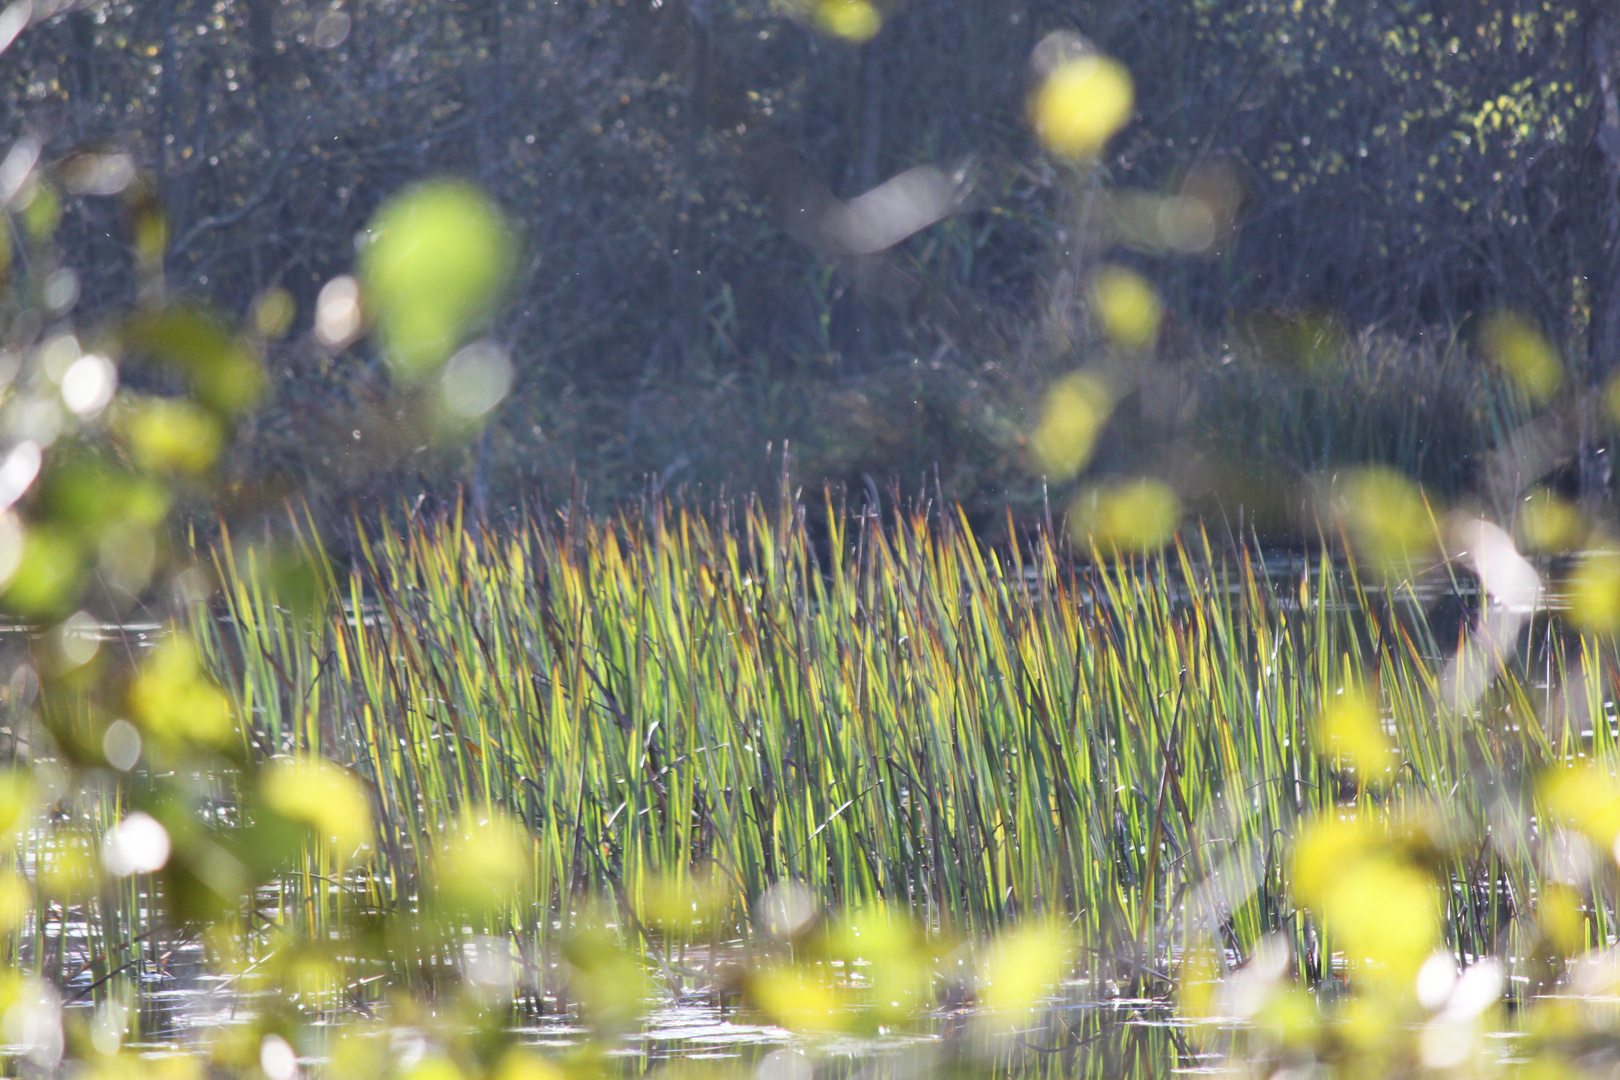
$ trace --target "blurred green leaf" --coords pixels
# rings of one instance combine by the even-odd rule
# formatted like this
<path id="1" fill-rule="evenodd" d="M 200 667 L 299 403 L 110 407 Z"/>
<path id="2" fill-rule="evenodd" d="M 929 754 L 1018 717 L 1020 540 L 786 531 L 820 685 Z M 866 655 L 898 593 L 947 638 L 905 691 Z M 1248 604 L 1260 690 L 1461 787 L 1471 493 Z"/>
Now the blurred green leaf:
<path id="1" fill-rule="evenodd" d="M 446 360 L 469 332 L 490 312 L 509 276 L 514 255 L 509 226 L 495 204 L 476 187 L 458 180 L 433 180 L 408 188 L 384 206 L 374 218 L 361 260 L 365 305 L 376 323 L 385 354 L 398 373 L 409 379 L 421 378 Z"/>
<path id="2" fill-rule="evenodd" d="M 265 378 L 257 351 L 222 325 L 213 315 L 195 307 L 173 306 L 136 318 L 127 328 L 127 345 L 161 361 L 183 376 L 199 403 L 225 416 L 241 413 L 256 405 L 264 390 Z"/>

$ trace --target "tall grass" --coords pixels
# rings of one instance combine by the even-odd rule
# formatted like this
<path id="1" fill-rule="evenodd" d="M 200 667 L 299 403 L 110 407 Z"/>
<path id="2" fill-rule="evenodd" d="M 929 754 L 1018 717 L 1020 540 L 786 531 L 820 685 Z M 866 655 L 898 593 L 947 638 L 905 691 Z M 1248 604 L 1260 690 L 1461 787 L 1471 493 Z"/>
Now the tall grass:
<path id="1" fill-rule="evenodd" d="M 949 512 L 853 516 L 830 504 L 814 528 L 802 504 L 710 512 L 660 504 L 604 523 L 576 511 L 496 529 L 460 515 L 355 531 L 360 558 L 340 572 L 309 548 L 332 597 L 309 613 L 281 607 L 260 553 L 223 545 L 217 556 L 224 606 L 197 612 L 194 629 L 263 752 L 313 751 L 348 765 L 368 784 L 382 835 L 362 878 L 365 903 L 392 909 L 413 905 L 422 861 L 443 844 L 461 808 L 502 807 L 526 823 L 535 840 L 537 904 L 510 913 L 510 928 L 550 936 L 602 898 L 636 913 L 667 880 L 714 878 L 727 901 L 721 924 L 747 932 L 749 904 L 782 879 L 800 880 L 843 904 L 882 898 L 944 931 L 976 936 L 1037 910 L 1064 916 L 1089 946 L 1086 975 L 1120 989 L 1163 983 L 1187 941 L 1215 940 L 1240 959 L 1268 932 L 1289 935 L 1307 973 L 1331 975 L 1331 947 L 1290 899 L 1287 851 L 1302 816 L 1365 805 L 1417 823 L 1441 804 L 1475 834 L 1435 847 L 1448 885 L 1447 942 L 1462 955 L 1519 952 L 1514 928 L 1541 886 L 1529 850 L 1534 811 L 1528 777 L 1545 763 L 1582 754 L 1616 757 L 1611 731 L 1558 721 L 1549 678 L 1597 660 L 1538 622 L 1536 660 L 1514 665 L 1464 714 L 1441 706 L 1441 653 L 1412 582 L 1369 585 L 1319 552 L 1267 570 L 1252 550 L 1220 551 L 1202 534 L 1148 558 L 1079 561 L 1042 529 L 991 550 Z M 1404 762 L 1386 784 L 1366 783 L 1316 752 L 1312 723 L 1332 694 L 1356 680 L 1372 686 Z M 314 931 L 354 898 L 328 888 L 312 874 L 288 885 L 286 917 Z M 1598 943 L 1609 935 L 1614 901 L 1596 884 L 1587 932 Z"/>

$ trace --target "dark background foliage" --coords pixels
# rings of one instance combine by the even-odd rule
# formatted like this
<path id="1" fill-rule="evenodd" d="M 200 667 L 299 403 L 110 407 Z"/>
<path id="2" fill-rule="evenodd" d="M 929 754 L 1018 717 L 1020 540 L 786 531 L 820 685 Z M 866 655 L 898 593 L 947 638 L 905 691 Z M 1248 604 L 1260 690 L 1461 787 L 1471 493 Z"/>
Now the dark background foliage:
<path id="1" fill-rule="evenodd" d="M 1109 252 L 1150 274 L 1171 310 L 1158 352 L 1175 401 L 1122 411 L 1098 458 L 1103 471 L 1174 446 L 1242 457 L 1261 444 L 1283 473 L 1407 452 L 1369 433 L 1410 420 L 1417 445 L 1401 462 L 1428 482 L 1459 490 L 1485 438 L 1469 412 L 1470 359 L 1435 384 L 1436 358 L 1466 347 L 1477 316 L 1509 307 L 1541 324 L 1588 380 L 1603 377 L 1620 343 L 1615 20 L 1600 0 L 1405 0 L 1299 4 L 1286 0 L 916 0 L 886 8 L 884 30 L 864 47 L 822 37 L 764 0 L 348 0 L 153 0 L 66 5 L 21 36 L 0 61 L 0 125 L 41 138 L 48 161 L 89 146 L 125 148 L 149 174 L 169 221 L 168 287 L 243 319 L 264 290 L 284 286 L 298 303 L 293 332 L 270 349 L 277 400 L 241 433 L 239 467 L 275 473 L 318 499 L 472 487 L 476 498 L 506 505 L 533 488 L 557 492 L 578 475 L 610 498 L 658 482 L 756 485 L 774 468 L 766 447 L 793 441 L 799 478 L 863 484 L 937 473 L 946 494 L 979 506 L 1037 498 L 1021 442 L 1045 384 L 1093 348 L 1074 285 L 1088 264 Z M 510 301 L 493 332 L 519 365 L 517 388 L 481 441 L 463 454 L 392 447 L 368 459 L 353 435 L 386 377 L 365 347 L 334 353 L 308 333 L 321 285 L 352 268 L 357 235 L 380 202 L 414 178 L 445 172 L 485 184 L 522 229 L 524 256 Z M 1080 183 L 1043 157 L 1024 118 L 1031 50 L 1045 33 L 1074 28 L 1126 63 L 1137 83 L 1138 115 L 1090 179 Z M 1255 329 L 1319 318 L 1414 387 L 1377 417 L 1347 412 L 1352 448 L 1281 453 L 1289 425 L 1266 426 L 1304 395 L 1354 394 L 1297 373 L 1233 378 L 1229 362 L 1288 365 L 1289 339 Z M 960 170 L 968 191 L 959 212 L 877 256 L 845 257 L 806 241 L 793 216 L 818 200 L 850 197 L 922 162 Z M 1100 184 L 1172 193 L 1214 165 L 1242 197 L 1236 228 L 1197 258 L 1123 244 L 1094 206 Z M 94 197 L 70 202 L 59 238 L 82 284 L 81 322 L 126 306 L 136 290 L 120 200 Z"/>

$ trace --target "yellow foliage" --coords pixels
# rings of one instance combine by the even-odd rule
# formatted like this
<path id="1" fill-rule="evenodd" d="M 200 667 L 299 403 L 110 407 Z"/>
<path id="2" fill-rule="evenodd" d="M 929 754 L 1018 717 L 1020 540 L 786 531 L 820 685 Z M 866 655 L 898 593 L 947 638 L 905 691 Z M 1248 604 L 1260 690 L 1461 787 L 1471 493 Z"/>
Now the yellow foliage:
<path id="1" fill-rule="evenodd" d="M 1048 391 L 1040 423 L 1030 439 L 1031 453 L 1038 468 L 1052 479 L 1065 480 L 1079 473 L 1090 460 L 1097 436 L 1106 422 L 1113 404 L 1105 383 L 1090 374 L 1076 372 L 1059 379 Z"/>
<path id="2" fill-rule="evenodd" d="M 1109 265 L 1098 269 L 1090 278 L 1089 291 L 1094 316 L 1104 334 L 1115 344 L 1123 348 L 1140 351 L 1150 350 L 1157 340 L 1164 307 L 1155 288 L 1141 275 L 1123 266 Z"/>
<path id="3" fill-rule="evenodd" d="M 272 760 L 260 778 L 261 793 L 267 806 L 282 817 L 307 825 L 316 836 L 331 843 L 334 854 L 341 860 L 348 859 L 370 843 L 372 835 L 370 804 L 362 785 L 349 771 L 318 757 L 283 758 Z"/>
<path id="4" fill-rule="evenodd" d="M 994 1029 L 1011 1029 L 1023 1022 L 1058 985 L 1069 971 L 1075 959 L 1076 947 L 1071 935 L 1055 924 L 1042 922 L 1017 927 L 1005 932 L 993 942 L 980 968 L 980 1000 L 985 1024 Z"/>
<path id="5" fill-rule="evenodd" d="M 1399 754 L 1394 742 L 1384 730 L 1375 698 L 1357 688 L 1345 688 L 1330 700 L 1317 719 L 1316 736 L 1322 752 L 1347 762 L 1363 781 L 1376 782 L 1399 763 Z"/>
<path id="6" fill-rule="evenodd" d="M 487 808 L 464 814 L 447 847 L 436 863 L 434 874 L 435 887 L 440 901 L 455 910 L 471 912 L 489 912 L 524 899 L 533 889 L 533 840 L 521 824 L 499 810 Z"/>
<path id="7" fill-rule="evenodd" d="M 1562 363 L 1557 351 L 1541 332 L 1527 319 L 1512 312 L 1502 312 L 1489 317 L 1482 327 L 1480 341 L 1486 354 L 1528 398 L 1537 403 L 1545 403 L 1560 389 L 1563 381 Z"/>
<path id="8" fill-rule="evenodd" d="M 814 8 L 814 20 L 818 28 L 829 35 L 841 38 L 857 44 L 865 43 L 877 35 L 882 27 L 882 17 L 876 8 L 866 0 L 821 0 Z"/>
<path id="9" fill-rule="evenodd" d="M 1427 501 L 1417 486 L 1401 474 L 1385 467 L 1368 467 L 1351 471 L 1340 478 L 1336 486 L 1333 508 L 1336 518 L 1349 534 L 1355 553 L 1381 571 L 1394 572 L 1404 569 L 1410 560 L 1431 553 L 1436 537 L 1435 523 Z"/>
<path id="10" fill-rule="evenodd" d="M 361 256 L 367 310 L 377 320 L 386 354 L 397 371 L 408 378 L 420 378 L 447 359 L 470 328 L 490 311 L 509 275 L 514 253 L 507 224 L 497 206 L 478 189 L 462 181 L 434 180 L 415 185 L 389 201 L 374 218 L 369 229 L 370 239 Z"/>
<path id="11" fill-rule="evenodd" d="M 1129 73 L 1115 60 L 1096 54 L 1087 54 L 1062 62 L 1049 72 L 1031 102 L 1031 117 L 1037 135 L 1051 153 L 1075 161 L 1084 161 L 1094 158 L 1129 120 L 1134 109 L 1134 90 Z"/>
<path id="12" fill-rule="evenodd" d="M 143 663 L 128 695 L 128 704 L 133 717 L 149 735 L 175 743 L 186 742 L 213 747 L 222 747 L 234 737 L 236 727 L 230 703 L 223 693 L 206 675 L 195 645 L 189 636 L 176 632 L 160 644 Z"/>
<path id="13" fill-rule="evenodd" d="M 1555 768 L 1540 778 L 1539 793 L 1550 815 L 1584 835 L 1606 852 L 1611 851 L 1620 837 L 1620 782 L 1607 771 L 1590 762 L 1583 761 L 1570 768 Z"/>
<path id="14" fill-rule="evenodd" d="M 1604 633 L 1613 633 L 1620 629 L 1620 551 L 1608 546 L 1583 553 L 1567 585 L 1569 618 L 1583 628 Z"/>
<path id="15" fill-rule="evenodd" d="M 792 1030 L 809 1033 L 830 1034 L 845 1030 L 848 1025 L 848 1011 L 824 978 L 798 967 L 774 966 L 756 972 L 750 980 L 751 995 L 758 1007 L 774 1021 Z"/>
<path id="16" fill-rule="evenodd" d="M 148 472 L 178 472 L 200 475 L 212 467 L 222 448 L 224 436 L 218 420 L 207 411 L 185 400 L 164 398 L 145 398 L 130 404 L 120 413 L 119 424 L 134 461 Z"/>
<path id="17" fill-rule="evenodd" d="M 1078 543 L 1091 543 L 1105 553 L 1112 551 L 1148 551 L 1161 547 L 1173 538 L 1181 513 L 1180 501 L 1173 490 L 1162 481 L 1144 478 L 1086 492 L 1076 501 L 1071 512 L 1071 534 Z"/>

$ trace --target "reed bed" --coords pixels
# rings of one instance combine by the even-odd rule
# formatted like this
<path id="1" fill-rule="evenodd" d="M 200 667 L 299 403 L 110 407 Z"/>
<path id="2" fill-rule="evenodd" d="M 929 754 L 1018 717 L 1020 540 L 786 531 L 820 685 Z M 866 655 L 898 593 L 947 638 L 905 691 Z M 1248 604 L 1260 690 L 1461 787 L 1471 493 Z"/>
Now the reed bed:
<path id="1" fill-rule="evenodd" d="M 616 904 L 630 937 L 673 880 L 723 898 L 711 935 L 751 934 L 751 907 L 777 882 L 797 881 L 839 906 L 884 900 L 939 932 L 975 939 L 1036 912 L 1060 916 L 1086 945 L 1081 972 L 1116 990 L 1165 985 L 1191 941 L 1218 941 L 1225 964 L 1240 962 L 1266 934 L 1286 934 L 1304 975 L 1333 978 L 1333 946 L 1294 902 L 1288 878 L 1290 841 L 1303 818 L 1364 808 L 1412 822 L 1443 808 L 1451 839 L 1436 846 L 1448 944 L 1460 957 L 1529 954 L 1519 928 L 1543 886 L 1533 777 L 1554 761 L 1620 757 L 1602 707 L 1600 665 L 1592 638 L 1567 637 L 1545 617 L 1532 623 L 1531 643 L 1469 710 L 1443 708 L 1439 685 L 1449 643 L 1432 634 L 1414 581 L 1369 583 L 1322 551 L 1269 571 L 1253 549 L 1219 549 L 1202 533 L 1146 558 L 1081 559 L 1041 528 L 992 550 L 954 513 L 923 509 L 882 518 L 784 501 L 710 512 L 658 503 L 607 522 L 573 511 L 496 529 L 461 515 L 354 530 L 359 558 L 340 572 L 305 541 L 320 580 L 315 607 L 288 607 L 260 550 L 222 545 L 216 557 L 224 604 L 196 612 L 193 631 L 244 718 L 257 753 L 317 753 L 349 767 L 367 786 L 381 835 L 353 890 L 332 889 L 320 858 L 283 887 L 285 920 L 308 933 L 343 922 L 342 903 L 399 911 L 418 903 L 420 871 L 465 809 L 500 807 L 526 825 L 535 846 L 533 901 L 504 911 L 495 928 L 554 938 L 583 911 Z M 1377 784 L 1319 753 L 1312 726 L 1334 694 L 1357 682 L 1371 688 L 1402 763 Z M 1583 911 L 1588 944 L 1612 941 L 1613 880 L 1595 877 Z"/>

